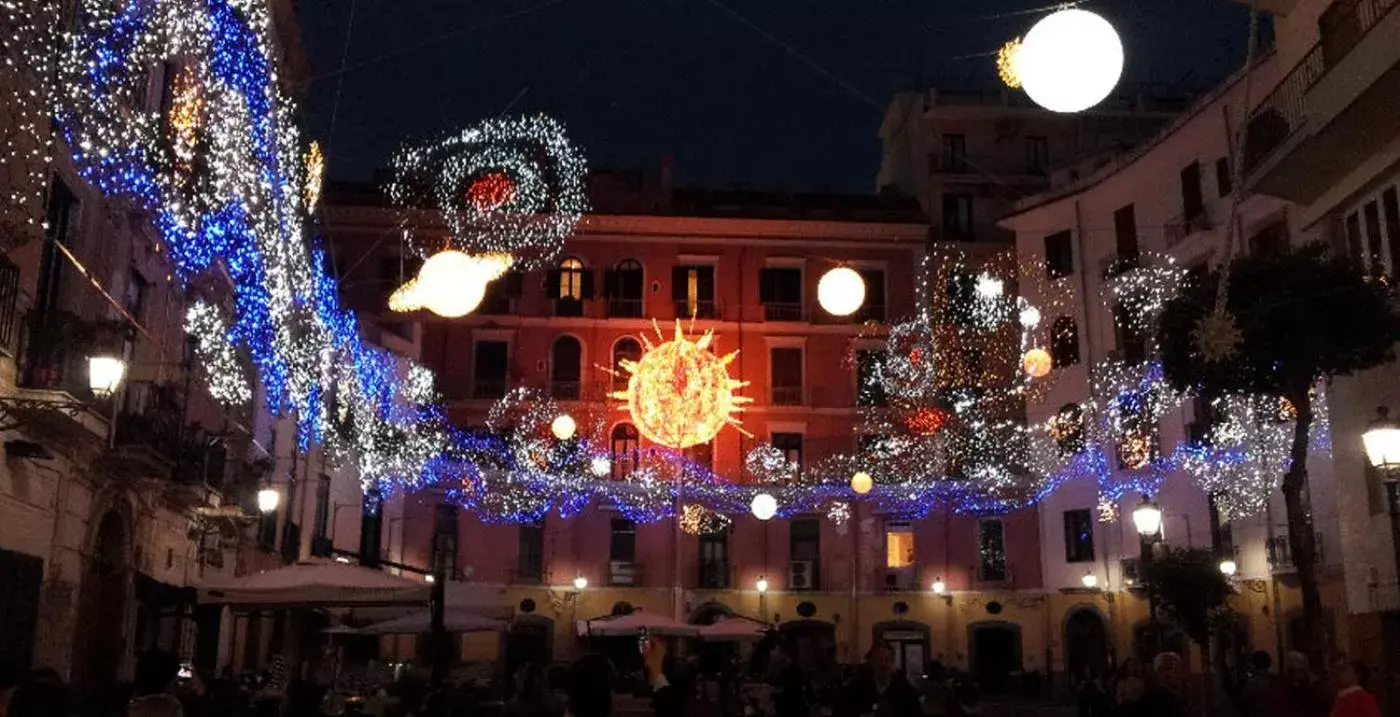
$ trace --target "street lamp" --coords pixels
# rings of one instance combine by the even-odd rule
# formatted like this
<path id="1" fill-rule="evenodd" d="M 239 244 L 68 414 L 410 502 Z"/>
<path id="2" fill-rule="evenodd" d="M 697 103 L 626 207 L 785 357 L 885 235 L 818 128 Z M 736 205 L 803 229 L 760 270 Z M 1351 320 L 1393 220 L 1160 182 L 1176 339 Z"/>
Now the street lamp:
<path id="1" fill-rule="evenodd" d="M 941 576 L 938 577 L 937 576 L 931 586 L 933 594 L 941 596 L 947 593 L 946 584 Z"/>
<path id="2" fill-rule="evenodd" d="M 265 487 L 257 492 L 257 500 L 258 508 L 261 513 L 266 514 L 276 511 L 280 503 L 280 492 L 274 488 L 270 487 Z"/>
<path id="3" fill-rule="evenodd" d="M 588 584 L 587 578 L 581 574 L 579 574 L 574 578 L 573 583 L 575 590 L 581 591 L 587 588 Z"/>
<path id="4" fill-rule="evenodd" d="M 1081 579 L 1081 582 L 1084 587 L 1091 590 L 1096 588 L 1098 584 L 1098 576 L 1091 571 L 1087 571 Z"/>
<path id="5" fill-rule="evenodd" d="M 126 362 L 120 358 L 109 355 L 94 355 L 89 358 L 89 387 L 94 396 L 98 398 L 106 398 L 110 396 L 116 391 L 124 377 L 126 370 Z"/>
<path id="6" fill-rule="evenodd" d="M 1154 543 L 1159 538 L 1162 522 L 1162 510 L 1145 496 L 1134 510 L 1132 516 L 1135 527 L 1140 537 L 1140 561 L 1145 578 L 1146 570 L 1152 559 Z M 1152 627 L 1155 636 L 1157 617 L 1156 601 L 1152 587 L 1144 578 L 1149 604 L 1149 623 Z"/>
<path id="7" fill-rule="evenodd" d="M 759 614 L 760 620 L 765 623 L 767 622 L 766 613 L 766 596 L 769 586 L 766 576 L 761 575 L 757 580 L 755 584 L 756 589 L 759 594 L 760 607 Z"/>
<path id="8" fill-rule="evenodd" d="M 1227 577 L 1232 577 L 1238 572 L 1238 566 L 1236 561 L 1230 557 L 1225 557 L 1220 561 L 1219 566 L 1221 573 Z"/>
<path id="9" fill-rule="evenodd" d="M 1400 583 L 1400 424 L 1390 418 L 1389 407 L 1381 406 L 1377 408 L 1377 417 L 1362 435 L 1363 445 L 1371 466 L 1375 469 L 1386 487 L 1397 582 Z"/>

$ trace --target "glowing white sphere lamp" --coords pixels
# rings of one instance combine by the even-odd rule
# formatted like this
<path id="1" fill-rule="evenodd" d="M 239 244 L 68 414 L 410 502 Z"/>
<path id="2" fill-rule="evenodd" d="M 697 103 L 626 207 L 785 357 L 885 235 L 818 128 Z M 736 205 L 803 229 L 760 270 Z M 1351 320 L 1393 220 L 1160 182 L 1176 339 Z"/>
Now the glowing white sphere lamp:
<path id="1" fill-rule="evenodd" d="M 588 587 L 588 581 L 586 577 L 580 574 L 574 578 L 573 583 L 575 589 L 581 591 Z"/>
<path id="2" fill-rule="evenodd" d="M 1233 577 L 1238 571 L 1238 566 L 1235 560 L 1227 557 L 1220 561 L 1219 566 L 1221 573 L 1228 577 Z"/>
<path id="3" fill-rule="evenodd" d="M 1160 531 L 1162 523 L 1162 510 L 1145 497 L 1140 504 L 1133 510 L 1132 517 L 1137 532 L 1142 536 L 1150 536 L 1155 535 Z"/>
<path id="4" fill-rule="evenodd" d="M 850 484 L 851 490 L 859 495 L 864 495 L 870 492 L 873 487 L 873 477 L 867 472 L 863 471 L 859 471 L 852 476 Z"/>
<path id="5" fill-rule="evenodd" d="M 436 579 L 434 575 L 430 574 L 426 574 L 424 577 L 426 583 L 435 583 Z"/>
<path id="6" fill-rule="evenodd" d="M 608 457 L 602 456 L 594 456 L 590 462 L 590 467 L 591 471 L 595 477 L 604 477 L 611 471 L 612 463 Z"/>
<path id="7" fill-rule="evenodd" d="M 267 487 L 258 491 L 257 496 L 257 502 L 259 511 L 266 514 L 273 512 L 277 509 L 280 503 L 280 492 L 273 488 Z"/>
<path id="8" fill-rule="evenodd" d="M 768 581 L 765 576 L 760 576 L 757 580 L 755 585 L 756 589 L 759 593 L 766 593 L 769 587 Z"/>
<path id="9" fill-rule="evenodd" d="M 1092 589 L 1096 588 L 1098 584 L 1098 576 L 1091 571 L 1086 573 L 1081 579 L 1081 583 L 1085 588 Z"/>
<path id="10" fill-rule="evenodd" d="M 1022 326 L 1026 328 L 1033 328 L 1039 324 L 1041 320 L 1041 313 L 1035 306 L 1028 306 L 1021 310 L 1019 316 L 1019 321 Z"/>
<path id="11" fill-rule="evenodd" d="M 856 271 L 848 267 L 836 267 L 826 272 L 818 282 L 818 301 L 822 308 L 830 314 L 836 316 L 848 316 L 857 311 L 865 301 L 866 289 L 863 277 Z"/>
<path id="12" fill-rule="evenodd" d="M 1023 88 L 1033 101 L 1048 110 L 1061 113 L 1075 113 L 1089 109 L 1108 97 L 1120 79 L 1124 63 L 1124 52 L 1120 36 L 1107 20 L 1093 12 L 1072 8 L 1058 11 L 1041 20 L 1026 35 L 1016 56 L 1016 69 Z"/>
<path id="13" fill-rule="evenodd" d="M 941 576 L 936 578 L 932 584 L 932 592 L 936 595 L 944 595 L 947 591 L 947 587 L 942 577 Z"/>
<path id="14" fill-rule="evenodd" d="M 550 427 L 552 433 L 556 439 L 563 441 L 573 438 L 576 433 L 577 427 L 575 420 L 569 414 L 561 414 L 553 420 Z"/>
<path id="15" fill-rule="evenodd" d="M 753 515 L 761 521 L 765 521 L 769 520 L 775 516 L 778 508 L 777 500 L 774 496 L 768 493 L 759 493 L 752 499 L 750 507 Z"/>
<path id="16" fill-rule="evenodd" d="M 97 355 L 89 358 L 89 387 L 95 397 L 104 398 L 112 395 L 118 388 L 124 377 L 126 369 L 126 362 L 119 358 L 109 355 Z"/>
<path id="17" fill-rule="evenodd" d="M 424 307 L 445 318 L 457 318 L 474 311 L 483 301 L 489 280 L 479 261 L 462 252 L 454 250 L 445 250 L 430 257 L 421 268 L 417 280 L 416 295 Z"/>

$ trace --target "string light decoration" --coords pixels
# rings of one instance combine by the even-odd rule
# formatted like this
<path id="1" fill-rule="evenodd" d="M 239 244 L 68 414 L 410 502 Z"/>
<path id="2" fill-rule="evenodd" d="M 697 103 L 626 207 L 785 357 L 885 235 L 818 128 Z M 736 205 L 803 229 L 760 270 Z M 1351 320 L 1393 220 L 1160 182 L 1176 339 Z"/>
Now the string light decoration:
<path id="1" fill-rule="evenodd" d="M 178 70 L 172 83 L 172 96 L 169 117 L 171 151 L 174 156 L 174 178 L 178 187 L 187 183 L 194 168 L 200 129 L 203 122 L 204 102 L 197 72 L 191 66 L 184 66 Z"/>
<path id="2" fill-rule="evenodd" d="M 211 397 L 223 404 L 233 406 L 244 405 L 252 399 L 252 391 L 244 369 L 233 346 L 226 338 L 228 331 L 227 322 L 216 307 L 201 301 L 196 301 L 187 309 L 185 331 L 195 338 L 194 347 L 201 373 Z"/>
<path id="3" fill-rule="evenodd" d="M 1021 81 L 1017 65 L 1019 52 L 1021 48 L 1022 39 L 1018 36 L 1007 42 L 998 50 L 996 64 L 999 78 L 1008 88 L 1017 89 L 1021 87 Z"/>
<path id="4" fill-rule="evenodd" d="M 62 4 L 57 0 L 8 0 L 0 5 L 0 85 L 8 89 L 5 99 L 5 122 L 0 128 L 0 163 L 7 169 L 8 191 L 0 201 L 0 234 L 15 242 L 37 239 L 40 235 L 55 146 L 51 121 L 57 87 L 55 79 L 63 41 Z"/>
<path id="5" fill-rule="evenodd" d="M 1157 318 L 1169 300 L 1179 292 L 1188 272 L 1178 265 L 1173 256 L 1151 252 L 1143 252 L 1129 265 L 1112 269 L 1100 286 L 1100 296 L 1108 307 L 1122 307 L 1114 319 L 1125 329 L 1154 341 L 1153 330 Z"/>
<path id="6" fill-rule="evenodd" d="M 403 147 L 390 161 L 393 176 L 386 188 L 387 194 L 403 212 L 403 224 L 410 244 L 424 257 L 447 247 L 472 255 L 502 254 L 511 257 L 518 268 L 529 271 L 552 265 L 587 208 L 585 179 L 586 163 L 581 151 L 571 143 L 563 124 L 545 115 L 491 119 L 466 128 L 441 141 Z M 433 224 L 421 222 L 425 210 L 445 223 L 451 235 L 443 240 Z"/>
<path id="7" fill-rule="evenodd" d="M 697 504 L 687 504 L 682 507 L 682 515 L 680 523 L 681 530 L 692 535 L 718 534 L 728 529 L 732 524 L 732 520 L 727 516 L 713 511 L 704 506 Z"/>
<path id="8" fill-rule="evenodd" d="M 312 141 L 309 146 L 306 156 L 305 165 L 305 175 L 303 193 L 303 201 L 308 214 L 314 214 L 319 207 L 324 185 L 325 159 L 320 143 Z"/>
<path id="9" fill-rule="evenodd" d="M 1053 366 L 1053 361 L 1049 352 L 1041 348 L 1032 348 L 1024 354 L 1022 363 L 1023 371 L 1032 378 L 1040 378 L 1049 374 Z"/>
<path id="10" fill-rule="evenodd" d="M 758 483 L 764 485 L 785 485 L 794 481 L 798 474 L 798 465 L 788 459 L 783 451 L 768 443 L 760 443 L 753 448 L 745 455 L 745 467 L 747 472 Z"/>
<path id="11" fill-rule="evenodd" d="M 936 353 L 933 328 L 923 316 L 899 323 L 890 328 L 886 341 L 886 351 L 876 369 L 877 379 L 887 396 L 911 400 L 926 399 L 932 396 L 937 387 L 937 376 L 934 365 Z"/>
<path id="12" fill-rule="evenodd" d="M 852 516 L 852 508 L 850 503 L 846 501 L 832 501 L 827 507 L 826 516 L 829 521 L 839 528 L 844 526 L 848 523 Z"/>
<path id="13" fill-rule="evenodd" d="M 743 431 L 736 414 L 752 399 L 734 394 L 748 383 L 730 378 L 728 366 L 738 356 L 738 350 L 719 358 L 709 349 L 714 340 L 713 331 L 708 331 L 695 341 L 689 340 L 677 319 L 672 339 L 656 345 L 643 335 L 644 353 L 639 361 L 624 359 L 620 366 L 628 377 L 627 390 L 612 393 L 613 397 L 624 401 L 636 427 L 647 438 L 665 447 L 682 448 L 709 442 L 726 425 L 732 425 Z M 658 339 L 664 339 L 658 326 L 654 326 Z"/>

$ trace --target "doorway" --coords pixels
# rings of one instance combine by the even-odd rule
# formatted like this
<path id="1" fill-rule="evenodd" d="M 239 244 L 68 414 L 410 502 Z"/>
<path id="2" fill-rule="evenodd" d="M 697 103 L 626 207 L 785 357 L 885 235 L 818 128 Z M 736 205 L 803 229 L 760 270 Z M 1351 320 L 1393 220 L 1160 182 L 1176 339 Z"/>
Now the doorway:
<path id="1" fill-rule="evenodd" d="M 123 628 L 125 623 L 127 527 L 123 518 L 116 511 L 108 511 L 101 520 L 94 543 L 93 553 L 84 574 L 80 592 L 74 650 L 73 683 L 79 686 L 107 685 L 116 681 L 124 652 Z"/>
<path id="2" fill-rule="evenodd" d="M 1081 607 L 1072 611 L 1066 619 L 1064 628 L 1065 664 L 1070 684 L 1086 676 L 1106 677 L 1110 667 L 1108 639 L 1105 622 L 1098 610 L 1090 607 Z"/>
<path id="3" fill-rule="evenodd" d="M 969 627 L 970 664 L 984 690 L 990 693 L 1005 693 L 1012 688 L 1011 677 L 1021 672 L 1022 644 L 1020 626 L 1013 623 L 996 621 L 977 623 Z"/>

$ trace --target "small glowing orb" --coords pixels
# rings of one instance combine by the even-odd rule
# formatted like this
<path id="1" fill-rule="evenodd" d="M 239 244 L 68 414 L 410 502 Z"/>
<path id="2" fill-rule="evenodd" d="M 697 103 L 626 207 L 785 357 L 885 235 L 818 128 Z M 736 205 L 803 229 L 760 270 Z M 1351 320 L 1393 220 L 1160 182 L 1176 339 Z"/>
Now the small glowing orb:
<path id="1" fill-rule="evenodd" d="M 750 507 L 753 515 L 761 521 L 767 521 L 775 516 L 778 508 L 778 504 L 776 498 L 770 494 L 766 493 L 759 493 L 752 499 Z"/>
<path id="2" fill-rule="evenodd" d="M 517 189 L 515 180 L 503 172 L 490 172 L 482 175 L 473 180 L 467 190 L 467 197 L 472 206 L 479 211 L 484 212 L 496 210 L 509 203 L 514 199 Z"/>
<path id="3" fill-rule="evenodd" d="M 1053 361 L 1051 356 L 1046 350 L 1039 348 L 1034 348 L 1027 351 L 1023 358 L 1023 369 L 1026 374 L 1034 378 L 1039 378 L 1048 374 L 1053 367 Z"/>
<path id="4" fill-rule="evenodd" d="M 1234 559 L 1226 558 L 1219 563 L 1219 568 L 1222 574 L 1228 577 L 1232 577 L 1238 572 L 1238 565 Z"/>
<path id="5" fill-rule="evenodd" d="M 982 274 L 977 278 L 976 287 L 976 291 L 979 296 L 988 299 L 994 299 L 1002 296 L 1004 292 L 1004 282 L 1000 279 L 988 274 Z"/>
<path id="6" fill-rule="evenodd" d="M 818 290 L 818 300 L 823 309 L 833 316 L 847 316 L 858 310 L 865 301 L 866 287 L 863 277 L 856 271 L 847 267 L 836 267 L 826 272 L 819 281 Z"/>
<path id="7" fill-rule="evenodd" d="M 871 475 L 867 472 L 863 471 L 859 471 L 852 476 L 850 483 L 850 487 L 852 491 L 859 495 L 864 495 L 868 493 L 872 490 L 874 481 Z"/>
<path id="8" fill-rule="evenodd" d="M 1021 82 L 1017 65 L 1019 52 L 1021 48 L 1021 38 L 1017 37 L 1004 44 L 997 53 L 997 67 L 999 77 L 1007 87 L 1014 89 L 1021 88 Z"/>
<path id="9" fill-rule="evenodd" d="M 1041 314 L 1039 310 L 1032 306 L 1028 306 L 1021 311 L 1019 315 L 1019 321 L 1022 326 L 1029 329 L 1037 326 L 1041 320 Z"/>
<path id="10" fill-rule="evenodd" d="M 1097 14 L 1079 9 L 1064 9 L 1056 12 L 1041 20 L 1027 33 L 1015 58 L 1015 69 L 1024 89 L 1033 101 L 1048 110 L 1063 113 L 1075 113 L 1091 108 L 1106 98 L 1118 83 L 1124 65 L 1124 50 L 1118 34 L 1110 23 Z"/>
<path id="11" fill-rule="evenodd" d="M 608 457 L 602 456 L 594 456 L 590 462 L 590 470 L 595 477 L 603 477 L 609 474 L 612 468 L 612 462 Z"/>
<path id="12" fill-rule="evenodd" d="M 270 513 L 276 510 L 280 503 L 280 492 L 273 488 L 263 488 L 257 492 L 257 500 L 259 511 L 263 513 Z"/>
<path id="13" fill-rule="evenodd" d="M 695 341 L 688 340 L 677 320 L 673 339 L 655 346 L 644 337 L 645 350 L 639 361 L 623 360 L 620 367 L 630 375 L 627 390 L 614 393 L 613 397 L 626 401 L 629 412 L 639 432 L 656 443 L 672 448 L 682 448 L 710 442 L 726 424 L 739 426 L 736 415 L 751 399 L 735 395 L 735 390 L 748 384 L 730 377 L 728 367 L 738 354 L 737 350 L 720 358 L 710 350 L 714 332 L 707 332 Z"/>
<path id="14" fill-rule="evenodd" d="M 569 414 L 561 414 L 554 419 L 551 423 L 550 429 L 555 438 L 562 441 L 572 439 L 576 433 L 577 425 L 574 419 Z"/>

